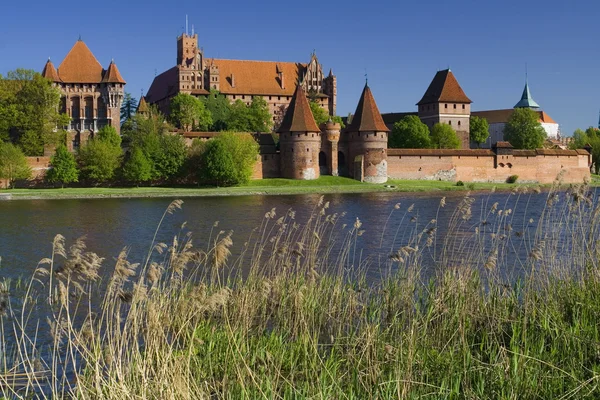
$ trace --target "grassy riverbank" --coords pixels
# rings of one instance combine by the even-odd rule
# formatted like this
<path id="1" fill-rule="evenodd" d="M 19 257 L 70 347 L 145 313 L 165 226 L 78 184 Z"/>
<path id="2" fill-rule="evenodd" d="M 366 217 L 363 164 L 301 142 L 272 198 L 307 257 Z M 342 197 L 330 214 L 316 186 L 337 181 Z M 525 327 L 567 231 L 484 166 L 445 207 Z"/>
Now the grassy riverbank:
<path id="1" fill-rule="evenodd" d="M 363 183 L 349 178 L 324 176 L 316 180 L 307 181 L 283 179 L 276 178 L 252 181 L 246 185 L 236 187 L 216 188 L 212 187 L 200 188 L 178 187 L 132 187 L 123 188 L 115 187 L 47 189 L 22 189 L 0 190 L 0 196 L 9 196 L 14 199 L 53 199 L 123 197 L 127 198 L 140 197 L 178 197 L 253 195 L 275 195 L 316 193 L 320 194 L 335 193 L 400 192 L 430 192 L 477 190 L 511 190 L 517 185 L 513 184 L 481 183 L 465 184 L 465 186 L 458 186 L 451 182 L 412 180 L 391 180 L 385 184 L 373 184 Z"/>
<path id="2" fill-rule="evenodd" d="M 64 394 L 80 399 L 189 398 L 255 399 L 474 398 L 481 399 L 596 398 L 600 393 L 600 275 L 599 256 L 600 208 L 584 186 L 566 193 L 548 193 L 547 209 L 529 221 L 533 234 L 530 238 L 512 230 L 523 217 L 497 203 L 484 206 L 490 211 L 474 216 L 471 209 L 474 199 L 466 196 L 454 211 L 447 233 L 437 232 L 437 221 L 414 222 L 414 233 L 397 241 L 378 259 L 361 259 L 360 243 L 364 236 L 395 235 L 394 217 L 412 221 L 419 209 L 397 204 L 379 227 L 365 226 L 358 220 L 330 213 L 327 203 L 320 203 L 306 220 L 298 221 L 293 211 L 270 211 L 249 239 L 239 260 L 230 259 L 232 232 L 219 232 L 217 226 L 193 240 L 184 230 L 170 243 L 151 243 L 147 260 L 128 260 L 126 247 L 114 264 L 86 251 L 83 240 L 69 246 L 60 235 L 54 240 L 52 256 L 42 261 L 29 287 L 17 301 L 11 295 L 4 324 L 17 334 L 16 360 L 4 360 L 0 389 L 7 397 L 28 395 L 45 389 L 59 398 Z M 51 331 L 54 341 L 48 353 L 36 347 L 36 335 L 25 335 L 19 327 L 28 325 Z M 434 256 L 437 266 L 430 280 L 422 281 L 421 260 Z M 529 256 L 519 264 L 511 264 L 508 255 L 523 246 Z M 381 269 L 381 279 L 368 283 L 366 269 Z M 31 311 L 50 303 L 52 312 L 47 319 Z M 249 270 L 244 278 L 224 272 L 238 269 L 243 263 Z M 97 279 L 103 268 L 109 268 L 111 279 L 100 285 Z M 181 202 L 173 202 L 164 218 L 181 206 Z M 518 193 L 525 205 L 532 193 Z M 101 285 L 106 288 L 104 298 L 96 294 Z M 442 252 L 434 252 L 436 242 L 443 243 Z M 75 371 L 75 377 L 64 376 L 63 370 Z M 10 348 L 5 335 L 1 344 Z"/>

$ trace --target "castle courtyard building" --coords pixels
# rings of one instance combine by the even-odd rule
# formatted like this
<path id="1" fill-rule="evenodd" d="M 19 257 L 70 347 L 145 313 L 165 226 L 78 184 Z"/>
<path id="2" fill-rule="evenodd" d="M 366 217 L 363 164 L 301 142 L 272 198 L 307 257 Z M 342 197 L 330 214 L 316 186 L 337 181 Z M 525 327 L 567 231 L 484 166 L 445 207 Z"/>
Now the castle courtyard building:
<path id="1" fill-rule="evenodd" d="M 60 112 L 65 113 L 70 117 L 70 122 L 67 128 L 70 138 L 68 144 L 71 149 L 77 147 L 104 126 L 112 126 L 120 133 L 120 110 L 123 99 L 125 82 L 113 60 L 105 70 L 85 43 L 80 38 L 71 49 L 57 69 L 49 58 L 42 72 L 42 76 L 50 80 L 61 91 Z"/>
<path id="2" fill-rule="evenodd" d="M 198 47 L 198 34 L 189 35 L 185 33 L 177 38 L 177 58 L 175 66 L 155 77 L 145 97 L 146 102 L 156 105 L 163 114 L 168 115 L 171 99 L 179 93 L 184 93 L 199 97 L 206 97 L 213 91 L 217 91 L 232 102 L 239 100 L 249 105 L 255 96 L 261 96 L 267 103 L 274 122 L 281 120 L 292 99 L 298 82 L 309 97 L 332 115 L 336 114 L 337 81 L 331 70 L 326 76 L 314 51 L 308 63 L 237 60 L 206 58 L 202 49 Z"/>

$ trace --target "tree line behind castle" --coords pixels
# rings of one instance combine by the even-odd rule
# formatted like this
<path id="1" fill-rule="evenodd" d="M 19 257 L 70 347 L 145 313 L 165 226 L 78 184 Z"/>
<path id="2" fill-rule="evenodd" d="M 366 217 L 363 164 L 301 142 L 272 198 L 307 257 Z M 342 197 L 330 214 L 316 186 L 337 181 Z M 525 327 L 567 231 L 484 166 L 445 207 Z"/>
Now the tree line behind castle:
<path id="1" fill-rule="evenodd" d="M 61 185 L 77 182 L 84 184 L 107 184 L 116 182 L 135 185 L 155 183 L 229 185 L 244 183 L 250 179 L 253 166 L 260 149 L 252 135 L 235 132 L 274 132 L 282 120 L 273 120 L 267 104 L 261 96 L 254 96 L 249 105 L 239 100 L 232 103 L 214 90 L 204 100 L 181 92 L 172 99 L 168 118 L 161 114 L 155 106 L 144 104 L 139 113 L 137 101 L 127 93 L 121 108 L 121 136 L 113 127 L 105 126 L 74 152 L 67 151 L 67 131 L 55 128 L 69 126 L 69 116 L 59 113 L 60 91 L 48 80 L 33 71 L 17 70 L 0 79 L 0 178 L 12 181 L 29 178 L 30 173 L 25 156 L 41 156 L 50 149 L 55 149 L 51 163 L 53 167 L 46 176 L 48 182 Z M 417 148 L 450 149 L 461 148 L 460 138 L 450 124 L 438 123 L 428 127 L 417 115 L 407 115 L 394 124 L 388 140 L 388 148 Z M 515 108 L 504 129 L 505 138 L 517 149 L 542 148 L 547 137 L 536 112 L 528 108 Z M 597 172 L 600 158 L 600 134 L 596 128 L 588 128 L 585 132 L 577 129 L 570 144 L 571 149 L 591 145 L 594 164 Z M 470 116 L 470 141 L 479 144 L 484 143 L 489 135 L 488 123 L 484 118 Z M 195 140 L 187 147 L 182 135 L 172 134 L 178 130 L 186 132 L 193 131 L 225 132 L 206 142 Z M 342 118 L 328 114 L 309 94 L 310 107 L 316 123 L 320 125 L 330 119 L 343 125 Z M 346 124 L 353 118 L 349 115 Z M 276 143 L 279 138 L 273 133 Z"/>

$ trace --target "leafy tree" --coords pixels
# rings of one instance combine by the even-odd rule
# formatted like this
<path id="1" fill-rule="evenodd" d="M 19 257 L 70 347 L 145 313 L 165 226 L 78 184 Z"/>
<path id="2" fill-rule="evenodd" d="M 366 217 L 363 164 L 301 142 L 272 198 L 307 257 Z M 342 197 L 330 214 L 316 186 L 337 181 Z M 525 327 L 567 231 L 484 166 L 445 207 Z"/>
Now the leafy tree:
<path id="1" fill-rule="evenodd" d="M 97 134 L 97 138 L 100 140 L 108 143 L 116 148 L 119 147 L 120 149 L 121 142 L 121 138 L 114 127 L 107 125 L 100 129 Z"/>
<path id="2" fill-rule="evenodd" d="M 418 116 L 414 115 L 409 115 L 404 117 L 399 121 L 395 123 L 389 138 L 388 145 L 391 148 L 431 148 L 431 140 L 428 126 L 422 122 Z"/>
<path id="3" fill-rule="evenodd" d="M 152 178 L 152 165 L 140 147 L 134 147 L 129 154 L 129 156 L 123 167 L 123 177 L 126 181 L 131 182 L 139 186 L 140 183 L 148 181 Z"/>
<path id="4" fill-rule="evenodd" d="M 456 149 L 460 148 L 460 141 L 456 133 L 452 127 L 448 124 L 440 123 L 436 123 L 431 130 L 431 140 L 433 148 L 440 149 Z"/>
<path id="5" fill-rule="evenodd" d="M 211 90 L 210 95 L 205 98 L 204 102 L 206 110 L 209 111 L 212 117 L 212 125 L 208 128 L 212 131 L 222 131 L 228 129 L 228 122 L 231 104 L 226 97 L 215 90 Z"/>
<path id="6" fill-rule="evenodd" d="M 532 149 L 541 148 L 547 136 L 545 131 L 539 121 L 538 113 L 528 108 L 516 108 L 509 118 L 504 128 L 504 138 L 511 143 L 514 148 L 519 149 Z"/>
<path id="7" fill-rule="evenodd" d="M 236 176 L 237 178 L 236 167 L 232 155 L 229 151 L 226 144 L 222 141 L 216 139 L 208 141 L 202 163 L 203 168 L 202 175 L 206 182 L 220 186 L 232 186 L 237 183 Z"/>
<path id="8" fill-rule="evenodd" d="M 330 117 L 327 111 L 320 106 L 316 101 L 310 101 L 309 104 L 314 118 L 316 123 L 320 126 L 321 124 L 326 122 L 328 121 Z"/>
<path id="9" fill-rule="evenodd" d="M 70 152 L 67 149 L 64 145 L 59 145 L 56 150 L 55 153 L 52 157 L 50 162 L 52 167 L 48 172 L 46 176 L 47 181 L 51 183 L 60 183 L 62 188 L 66 184 L 74 182 L 78 182 L 78 175 L 79 173 L 74 155 Z"/>
<path id="10" fill-rule="evenodd" d="M 251 176 L 254 164 L 258 155 L 258 145 L 251 135 L 229 132 L 224 132 L 216 138 L 208 141 L 200 163 L 201 169 L 199 170 L 201 179 L 209 183 L 216 184 L 220 186 L 228 186 L 242 184 L 248 182 Z"/>
<path id="11" fill-rule="evenodd" d="M 131 120 L 136 113 L 138 104 L 137 105 L 137 101 L 129 92 L 125 92 L 120 112 L 120 120 L 122 124 L 129 120 Z"/>
<path id="12" fill-rule="evenodd" d="M 187 151 L 183 137 L 179 135 L 164 134 L 159 136 L 159 151 L 153 152 L 150 156 L 153 165 L 153 169 L 155 173 L 155 177 L 159 179 L 171 180 L 179 176 L 182 171 L 182 168 L 185 162 Z"/>
<path id="13" fill-rule="evenodd" d="M 227 130 L 231 131 L 242 132 L 251 132 L 251 127 L 249 122 L 250 120 L 250 116 L 249 109 L 244 102 L 238 99 L 230 106 L 229 116 L 229 120 L 227 124 Z"/>
<path id="14" fill-rule="evenodd" d="M 249 107 L 249 123 L 250 127 L 249 132 L 270 132 L 272 127 L 272 119 L 268 104 L 265 99 L 261 96 L 254 96 L 251 103 Z"/>
<path id="15" fill-rule="evenodd" d="M 581 149 L 585 147 L 589 142 L 590 139 L 586 133 L 586 132 L 579 128 L 575 130 L 573 134 L 573 138 L 569 144 L 569 148 L 574 149 Z"/>
<path id="16" fill-rule="evenodd" d="M 212 118 L 210 112 L 207 111 L 203 102 L 197 98 L 188 94 L 180 93 L 171 100 L 170 119 L 172 123 L 181 129 L 189 131 L 195 128 L 201 130 L 207 130 L 212 124 Z"/>
<path id="17" fill-rule="evenodd" d="M 194 183 L 199 183 L 202 179 L 202 171 L 204 171 L 204 154 L 205 154 L 208 142 L 197 139 L 193 139 L 192 143 L 187 149 L 187 153 L 185 163 L 184 162 L 183 174 L 187 182 Z"/>
<path id="18" fill-rule="evenodd" d="M 31 169 L 28 165 L 26 158 L 22 151 L 11 143 L 0 143 L 0 179 L 6 179 L 8 182 L 8 186 L 12 188 L 16 180 L 23 179 L 27 179 L 31 177 Z"/>
<path id="19" fill-rule="evenodd" d="M 489 126 L 488 122 L 485 118 L 481 118 L 476 116 L 471 116 L 470 121 L 470 141 L 477 143 L 479 148 L 483 142 L 484 144 L 489 137 Z"/>
<path id="20" fill-rule="evenodd" d="M 69 119 L 66 115 L 59 113 L 60 91 L 48 80 L 35 71 L 22 69 L 18 69 L 8 73 L 6 78 L 0 77 L 0 139 L 5 140 L 10 139 L 21 146 L 27 155 L 36 156 L 43 154 L 44 145 L 56 145 L 57 135 L 54 134 L 57 127 L 61 127 L 67 124 Z"/>
<path id="21" fill-rule="evenodd" d="M 80 169 L 85 178 L 98 183 L 103 183 L 112 180 L 115 176 L 116 171 L 120 167 L 122 154 L 121 143 L 121 139 L 114 128 L 107 126 L 99 131 L 96 137 L 88 141 L 88 143 L 80 148 L 78 154 Z"/>

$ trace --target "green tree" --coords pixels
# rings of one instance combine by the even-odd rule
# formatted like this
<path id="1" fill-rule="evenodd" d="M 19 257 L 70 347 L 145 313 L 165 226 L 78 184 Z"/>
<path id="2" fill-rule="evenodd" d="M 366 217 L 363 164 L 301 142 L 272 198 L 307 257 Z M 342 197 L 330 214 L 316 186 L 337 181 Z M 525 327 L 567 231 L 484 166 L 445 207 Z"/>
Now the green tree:
<path id="1" fill-rule="evenodd" d="M 206 110 L 210 112 L 212 119 L 212 125 L 208 128 L 212 131 L 223 131 L 228 129 L 228 121 L 230 112 L 231 104 L 226 97 L 215 90 L 211 90 L 210 95 L 205 98 L 204 102 Z"/>
<path id="2" fill-rule="evenodd" d="M 236 166 L 232 156 L 228 149 L 226 144 L 222 141 L 215 139 L 208 142 L 204 153 L 202 165 L 203 168 L 202 173 L 203 180 L 217 186 L 232 186 L 237 184 L 237 179 Z"/>
<path id="3" fill-rule="evenodd" d="M 88 143 L 79 149 L 78 157 L 81 173 L 85 178 L 97 183 L 104 183 L 113 179 L 117 170 L 120 166 L 122 156 L 121 139 L 114 128 L 107 126 L 99 131 L 96 137 L 88 141 Z"/>
<path id="4" fill-rule="evenodd" d="M 31 169 L 28 165 L 26 158 L 22 151 L 11 143 L 0 143 L 0 179 L 6 179 L 8 182 L 8 187 L 12 188 L 16 180 L 23 179 L 27 179 L 31 177 Z"/>
<path id="5" fill-rule="evenodd" d="M 249 132 L 270 132 L 273 124 L 271 113 L 270 113 L 268 104 L 265 99 L 261 96 L 254 96 L 251 103 L 249 107 L 249 113 L 248 113 L 250 129 Z"/>
<path id="6" fill-rule="evenodd" d="M 414 115 L 409 115 L 404 117 L 399 121 L 395 123 L 389 138 L 388 145 L 389 148 L 411 148 L 415 149 L 422 148 L 431 148 L 431 140 L 428 126 L 422 122 L 418 116 Z"/>
<path id="7" fill-rule="evenodd" d="M 516 108 L 509 118 L 504 128 L 504 136 L 507 141 L 511 143 L 514 148 L 519 149 L 534 149 L 542 147 L 547 137 L 546 133 L 539 121 L 539 116 L 537 112 L 527 108 Z"/>
<path id="8" fill-rule="evenodd" d="M 170 121 L 177 127 L 186 131 L 191 131 L 192 129 L 207 130 L 212 124 L 212 118 L 210 112 L 207 111 L 203 102 L 197 98 L 188 94 L 180 93 L 171 100 L 170 113 Z"/>
<path id="9" fill-rule="evenodd" d="M 152 166 L 142 149 L 135 147 L 130 151 L 128 158 L 123 167 L 123 178 L 127 181 L 136 184 L 137 187 L 142 183 L 148 181 L 152 178 Z"/>
<path id="10" fill-rule="evenodd" d="M 152 153 L 150 157 L 152 161 L 155 173 L 155 177 L 159 179 L 172 180 L 180 176 L 182 172 L 182 168 L 185 162 L 187 151 L 184 139 L 179 135 L 164 134 L 159 136 L 159 150 Z"/>
<path id="11" fill-rule="evenodd" d="M 220 186 L 229 186 L 247 183 L 252 175 L 253 167 L 258 155 L 258 145 L 254 139 L 250 134 L 245 134 L 229 132 L 224 132 L 216 138 L 208 141 L 199 166 L 199 172 L 201 180 L 212 184 L 216 184 Z"/>
<path id="12" fill-rule="evenodd" d="M 573 137 L 569 144 L 569 148 L 572 149 L 581 149 L 585 147 L 589 142 L 590 139 L 586 133 L 586 132 L 579 128 L 574 131 L 572 138 Z"/>
<path id="13" fill-rule="evenodd" d="M 251 132 L 249 109 L 245 103 L 238 99 L 232 104 L 231 104 L 228 118 L 229 118 L 227 125 L 227 130 L 231 131 L 240 132 Z"/>
<path id="14" fill-rule="evenodd" d="M 58 136 L 55 134 L 57 129 L 67 124 L 69 119 L 66 115 L 59 113 L 60 93 L 59 89 L 53 86 L 51 82 L 32 70 L 17 69 L 8 73 L 6 78 L 0 77 L 0 138 L 4 140 L 10 139 L 15 143 L 19 144 L 27 155 L 38 156 L 43 154 L 44 145 L 57 145 Z"/>
<path id="15" fill-rule="evenodd" d="M 314 118 L 316 123 L 320 126 L 323 122 L 324 123 L 328 121 L 330 117 L 327 111 L 320 106 L 318 102 L 314 101 L 310 101 L 309 104 Z"/>
<path id="16" fill-rule="evenodd" d="M 456 133 L 452 127 L 448 124 L 440 123 L 436 123 L 431 130 L 431 139 L 432 147 L 438 149 L 460 149 L 460 141 Z"/>
<path id="17" fill-rule="evenodd" d="M 136 113 L 138 104 L 136 99 L 128 92 L 125 92 L 122 104 L 120 111 L 120 120 L 122 125 L 127 121 L 131 120 Z"/>
<path id="18" fill-rule="evenodd" d="M 484 144 L 489 137 L 489 126 L 488 122 L 485 118 L 481 118 L 476 116 L 471 116 L 470 121 L 470 141 L 477 143 L 479 148 L 483 142 Z"/>
<path id="19" fill-rule="evenodd" d="M 62 188 L 66 184 L 74 182 L 78 182 L 78 175 L 79 173 L 74 155 L 67 150 L 66 146 L 61 145 L 56 148 L 55 154 L 52 157 L 50 162 L 52 167 L 48 172 L 46 176 L 47 181 L 54 184 L 56 183 L 60 183 Z"/>
<path id="20" fill-rule="evenodd" d="M 210 141 L 204 141 L 197 139 L 193 139 L 192 143 L 187 149 L 186 159 L 184 164 L 183 173 L 186 181 L 190 183 L 200 183 L 203 177 L 201 171 L 204 171 L 204 155 L 206 151 L 207 145 Z"/>

